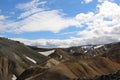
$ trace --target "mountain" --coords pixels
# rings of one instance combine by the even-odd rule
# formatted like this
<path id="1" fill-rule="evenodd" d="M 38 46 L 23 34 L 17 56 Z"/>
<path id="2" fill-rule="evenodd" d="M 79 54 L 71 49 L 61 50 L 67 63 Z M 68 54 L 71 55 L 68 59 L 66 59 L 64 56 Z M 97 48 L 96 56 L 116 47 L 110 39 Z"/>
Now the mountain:
<path id="1" fill-rule="evenodd" d="M 5 38 L 0 38 L 0 80 L 11 80 L 11 78 L 14 74 L 17 77 L 26 69 L 29 67 L 39 65 L 44 65 L 45 63 L 49 58 L 40 54 L 39 54 L 35 51 L 28 47 L 22 43 L 18 42 L 20 41 L 15 41 Z"/>
<path id="2" fill-rule="evenodd" d="M 120 42 L 112 43 L 108 44 L 92 45 L 75 46 L 67 48 L 40 48 L 33 46 L 29 46 L 22 43 L 18 41 L 14 41 L 6 38 L 0 38 L 0 80 L 111 80 L 109 79 L 113 80 L 116 79 L 120 77 L 119 73 L 120 69 Z"/>
<path id="3" fill-rule="evenodd" d="M 60 48 L 52 49 L 52 48 L 49 50 L 54 50 L 56 51 L 49 55 L 48 56 L 50 57 L 55 59 L 55 60 L 59 61 L 59 65 L 58 63 L 57 65 L 50 68 L 50 69 L 58 71 L 59 74 L 63 74 L 69 78 L 70 79 L 93 79 L 93 80 L 97 77 L 104 75 L 106 75 L 114 73 L 120 70 L 120 65 L 119 61 L 120 61 L 119 59 L 120 55 L 120 43 L 118 42 L 116 43 L 105 44 L 99 45 L 90 45 L 76 46 L 68 48 Z"/>

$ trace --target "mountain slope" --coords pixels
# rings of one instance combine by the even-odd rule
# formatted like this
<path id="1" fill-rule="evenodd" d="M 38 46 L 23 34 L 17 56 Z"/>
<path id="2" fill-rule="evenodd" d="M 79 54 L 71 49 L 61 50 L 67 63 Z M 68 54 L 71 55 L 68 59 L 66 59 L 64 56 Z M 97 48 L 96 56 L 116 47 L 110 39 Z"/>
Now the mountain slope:
<path id="1" fill-rule="evenodd" d="M 88 80 L 92 78 L 94 80 L 94 78 L 104 75 L 108 75 L 107 74 L 118 72 L 116 71 L 120 70 L 120 64 L 117 63 L 110 60 L 110 59 L 103 57 L 95 57 L 97 58 L 85 59 L 74 59 L 73 61 L 73 59 L 60 63 L 55 66 L 51 67 L 47 69 L 44 69 L 47 71 L 41 72 L 40 72 L 38 67 L 34 67 L 29 69 L 24 72 L 19 76 L 18 80 L 23 80 L 23 78 L 27 80 L 48 80 L 46 79 L 51 80 L 71 80 L 77 79 L 79 80 L 88 79 Z M 57 78 L 58 73 L 59 74 L 59 78 L 61 79 L 58 79 Z M 28 72 L 26 71 L 30 71 L 29 74 L 27 74 Z M 39 69 L 43 69 L 45 68 L 41 68 Z"/>
<path id="2" fill-rule="evenodd" d="M 0 73 L 1 77 L 0 77 L 1 79 L 0 80 L 6 80 L 4 79 L 5 77 L 5 75 L 10 75 L 10 78 L 14 73 L 17 77 L 18 76 L 26 69 L 31 66 L 42 65 L 46 64 L 45 63 L 48 59 L 49 58 L 44 56 L 40 54 L 39 54 L 33 50 L 21 43 L 17 41 L 13 41 L 6 38 L 0 38 L 0 63 L 1 61 L 0 68 Z M 12 78 L 8 79 L 10 80 Z M 3 74 L 4 76 L 2 76 Z"/>

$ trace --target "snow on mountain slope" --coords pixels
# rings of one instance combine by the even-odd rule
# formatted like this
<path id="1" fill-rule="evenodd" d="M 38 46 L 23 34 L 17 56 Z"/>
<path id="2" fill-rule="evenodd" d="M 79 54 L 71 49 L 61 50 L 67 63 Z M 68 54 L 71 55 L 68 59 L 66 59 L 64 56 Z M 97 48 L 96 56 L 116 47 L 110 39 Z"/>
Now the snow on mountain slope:
<path id="1" fill-rule="evenodd" d="M 27 59 L 36 64 L 37 62 L 33 59 L 27 56 L 25 56 Z"/>
<path id="2" fill-rule="evenodd" d="M 17 78 L 13 73 L 12 78 L 12 80 L 16 80 Z"/>
<path id="3" fill-rule="evenodd" d="M 99 48 L 105 45 L 98 45 L 93 48 L 95 49 Z"/>
<path id="4" fill-rule="evenodd" d="M 50 51 L 38 52 L 39 53 L 45 56 L 49 56 L 51 54 L 55 52 L 55 50 L 48 50 Z"/>

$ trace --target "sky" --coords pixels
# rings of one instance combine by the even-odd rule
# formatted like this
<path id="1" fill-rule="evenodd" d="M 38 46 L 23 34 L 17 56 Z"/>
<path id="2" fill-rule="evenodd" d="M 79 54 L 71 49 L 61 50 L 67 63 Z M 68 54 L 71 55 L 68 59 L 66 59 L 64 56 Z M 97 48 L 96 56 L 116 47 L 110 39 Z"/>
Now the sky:
<path id="1" fill-rule="evenodd" d="M 62 47 L 77 46 L 91 44 L 103 44 L 120 41 L 120 1 L 118 0 L 0 0 L 0 36 L 3 37 L 7 37 L 7 38 L 20 41 L 28 45 L 31 45 L 41 47 Z"/>

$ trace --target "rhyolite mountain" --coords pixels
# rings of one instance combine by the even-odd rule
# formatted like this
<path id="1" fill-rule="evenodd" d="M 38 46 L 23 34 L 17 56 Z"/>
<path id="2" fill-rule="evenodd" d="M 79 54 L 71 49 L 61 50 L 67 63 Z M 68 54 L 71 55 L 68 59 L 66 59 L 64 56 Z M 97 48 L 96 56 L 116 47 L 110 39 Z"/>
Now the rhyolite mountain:
<path id="1" fill-rule="evenodd" d="M 110 80 L 118 79 L 120 76 L 119 72 L 120 70 L 120 42 L 112 43 L 108 44 L 94 45 L 89 45 L 77 46 L 66 48 L 40 48 L 33 46 L 29 46 L 22 43 L 18 41 L 14 41 L 6 38 L 0 38 L 0 80 L 84 80 L 104 80 L 102 79 L 108 80 L 112 79 Z M 15 77 L 18 79 L 13 79 Z"/>
<path id="2" fill-rule="evenodd" d="M 18 42 L 20 41 L 15 41 L 5 38 L 0 38 L 0 80 L 11 80 L 11 77 L 14 75 L 18 77 L 23 71 L 32 66 L 40 65 L 44 65 L 45 63 L 48 59 L 48 57 L 42 55 L 37 53 L 37 52 L 26 46 L 22 43 Z M 34 61 L 32 60 L 33 58 L 34 60 Z"/>

